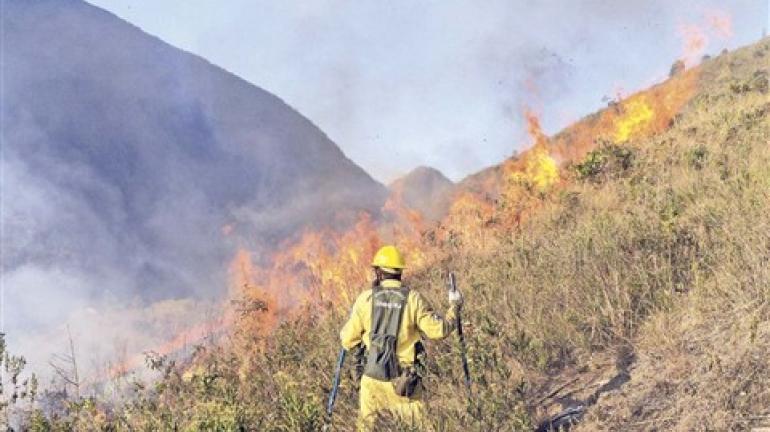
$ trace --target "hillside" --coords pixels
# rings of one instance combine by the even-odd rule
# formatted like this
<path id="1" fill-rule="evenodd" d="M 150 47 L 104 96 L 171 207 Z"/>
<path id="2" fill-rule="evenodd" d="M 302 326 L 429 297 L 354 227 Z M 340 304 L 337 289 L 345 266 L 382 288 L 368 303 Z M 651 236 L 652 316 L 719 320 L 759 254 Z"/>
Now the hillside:
<path id="1" fill-rule="evenodd" d="M 392 182 L 389 186 L 391 198 L 418 212 L 429 221 L 437 221 L 445 217 L 451 204 L 454 187 L 454 183 L 437 170 L 429 167 L 418 167 L 406 175 Z"/>
<path id="2" fill-rule="evenodd" d="M 246 245 L 258 255 L 271 251 L 272 246 L 306 226 L 346 226 L 361 210 L 376 213 L 384 202 L 388 191 L 346 157 L 322 131 L 277 97 L 204 60 L 173 47 L 110 14 L 79 0 L 3 1 L 3 91 L 2 98 L 4 223 L 2 268 L 14 308 L 7 320 L 13 333 L 61 321 L 65 313 L 95 298 L 149 301 L 187 296 L 218 297 L 225 291 L 227 264 L 239 246 Z"/>
<path id="3" fill-rule="evenodd" d="M 479 181 L 456 197 L 443 221 L 418 233 L 403 228 L 393 239 L 410 252 L 409 286 L 419 289 L 441 310 L 446 306 L 444 280 L 447 270 L 455 271 L 466 297 L 465 315 L 474 397 L 464 394 L 456 338 L 430 344 L 427 384 L 433 430 L 497 431 L 530 430 L 565 407 L 585 406 L 588 410 L 574 430 L 747 430 L 769 422 L 770 378 L 766 354 L 770 351 L 770 197 L 770 39 L 712 59 L 653 88 L 634 94 L 552 137 L 543 136 L 535 117 L 529 116 L 533 148 L 478 177 Z M 99 399 L 72 406 L 56 420 L 34 411 L 28 420 L 33 430 L 103 428 L 122 430 L 319 430 L 326 421 L 323 411 L 338 347 L 338 331 L 353 297 L 367 282 L 365 260 L 383 239 L 374 221 L 363 217 L 352 230 L 311 232 L 273 257 L 267 266 L 257 266 L 244 256 L 233 284 L 241 289 L 228 343 L 203 345 L 184 365 L 153 357 L 151 364 L 161 377 L 151 390 L 138 389 L 119 409 Z M 357 410 L 355 383 L 346 375 L 333 419 L 334 430 L 352 431 Z M 408 430 L 386 418 L 380 430 Z"/>

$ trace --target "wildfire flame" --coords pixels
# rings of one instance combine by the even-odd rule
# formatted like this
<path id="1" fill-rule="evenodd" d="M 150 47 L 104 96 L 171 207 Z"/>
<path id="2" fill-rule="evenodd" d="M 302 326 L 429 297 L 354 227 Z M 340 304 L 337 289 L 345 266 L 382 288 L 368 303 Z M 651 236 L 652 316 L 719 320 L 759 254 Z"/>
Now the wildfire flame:
<path id="1" fill-rule="evenodd" d="M 506 202 L 511 203 L 525 200 L 527 190 L 534 190 L 542 193 L 547 191 L 560 180 L 558 162 L 551 155 L 550 150 L 549 139 L 542 130 L 539 119 L 533 111 L 525 110 L 525 117 L 528 133 L 532 142 L 532 147 L 517 158 L 508 161 L 503 165 L 506 176 L 505 182 L 506 186 L 503 191 L 502 195 Z"/>
<path id="2" fill-rule="evenodd" d="M 638 97 L 630 99 L 622 104 L 622 109 L 625 114 L 616 121 L 616 131 L 614 135 L 614 141 L 617 143 L 627 141 L 634 135 L 641 131 L 647 126 L 654 117 L 654 111 L 647 102 L 645 95 L 639 95 Z"/>
<path id="3" fill-rule="evenodd" d="M 500 171 L 508 181 L 489 179 L 481 182 L 481 191 L 463 190 L 456 194 L 445 218 L 435 227 L 427 227 L 423 217 L 405 204 L 399 191 L 395 189 L 381 211 L 390 217 L 375 221 L 369 214 L 362 214 L 353 228 L 341 231 L 328 229 L 307 231 L 295 241 L 286 244 L 263 265 L 253 265 L 245 251 L 239 252 L 234 260 L 234 267 L 241 267 L 242 278 L 235 282 L 235 291 L 254 299 L 266 298 L 270 319 L 265 318 L 253 325 L 271 328 L 279 320 L 308 305 L 320 310 L 347 307 L 368 283 L 370 272 L 368 260 L 385 241 L 396 243 L 407 252 L 411 270 L 423 268 L 441 257 L 441 247 L 435 245 L 457 242 L 477 250 L 491 250 L 495 230 L 505 230 L 520 222 L 524 212 L 538 208 L 537 197 L 530 192 L 547 193 L 562 181 L 558 161 L 576 160 L 595 147 L 602 137 L 613 142 L 623 142 L 657 133 L 665 129 L 673 117 L 692 96 L 697 78 L 696 70 L 690 70 L 661 85 L 629 97 L 615 106 L 602 111 L 598 117 L 578 123 L 563 134 L 550 138 L 543 133 L 538 117 L 531 111 L 525 111 L 526 125 L 533 146 L 518 157 L 505 162 Z M 433 231 L 433 245 L 423 237 L 426 231 Z M 493 188 L 506 185 L 496 193 Z"/>
<path id="4" fill-rule="evenodd" d="M 474 189 L 466 188 L 457 190 L 445 219 L 429 227 L 420 213 L 407 206 L 400 191 L 395 190 L 382 209 L 383 219 L 374 220 L 369 214 L 361 214 L 356 225 L 344 230 L 324 229 L 306 231 L 294 240 L 285 243 L 272 256 L 256 261 L 248 250 L 238 250 L 231 263 L 231 297 L 261 306 L 249 314 L 244 324 L 248 333 L 263 334 L 272 330 L 281 320 L 310 306 L 317 312 L 346 309 L 371 277 L 368 261 L 384 242 L 397 244 L 406 252 L 411 271 L 418 270 L 442 259 L 449 245 L 460 245 L 478 251 L 492 251 L 499 232 L 520 224 L 522 217 L 538 208 L 540 197 L 556 189 L 566 181 L 560 172 L 560 163 L 579 160 L 603 142 L 623 143 L 663 132 L 694 94 L 698 80 L 698 68 L 691 68 L 663 83 L 614 103 L 610 107 L 575 124 L 553 137 L 546 136 L 536 115 L 530 111 L 524 112 L 532 147 L 518 157 L 510 159 L 478 181 Z M 685 55 L 691 57 L 702 52 L 707 42 L 705 34 L 699 27 L 686 27 L 682 31 L 685 36 Z M 194 328 L 161 348 L 167 353 L 179 346 L 181 340 L 191 340 L 203 331 Z M 238 321 L 238 315 L 230 310 L 215 328 L 223 329 Z M 726 20 L 713 18 L 713 27 L 732 31 Z M 234 230 L 229 226 L 223 229 L 223 234 L 232 237 Z"/>
<path id="5" fill-rule="evenodd" d="M 356 224 L 346 231 L 328 229 L 307 231 L 296 241 L 285 245 L 262 266 L 255 266 L 250 260 L 247 252 L 241 251 L 235 257 L 233 267 L 241 267 L 241 277 L 235 283 L 233 296 L 245 297 L 247 301 L 264 301 L 266 310 L 260 313 L 268 317 L 253 325 L 272 328 L 278 318 L 290 316 L 292 312 L 308 306 L 320 311 L 329 308 L 347 308 L 371 277 L 369 261 L 386 237 L 387 227 L 378 225 L 369 214 L 363 213 Z M 397 212 L 397 221 L 404 226 L 390 229 L 391 237 L 405 250 L 411 268 L 419 268 L 425 261 L 425 254 L 419 251 L 419 227 L 422 220 L 406 208 L 394 208 L 395 204 L 391 203 L 389 209 L 382 210 Z"/>
<path id="6" fill-rule="evenodd" d="M 539 191 L 544 191 L 554 185 L 559 179 L 558 163 L 550 156 L 548 148 L 548 139 L 542 130 L 539 119 L 532 111 L 527 111 L 525 115 L 528 127 L 527 129 L 530 136 L 534 143 L 532 150 L 526 156 L 526 167 L 524 171 L 524 178 L 536 187 Z"/>

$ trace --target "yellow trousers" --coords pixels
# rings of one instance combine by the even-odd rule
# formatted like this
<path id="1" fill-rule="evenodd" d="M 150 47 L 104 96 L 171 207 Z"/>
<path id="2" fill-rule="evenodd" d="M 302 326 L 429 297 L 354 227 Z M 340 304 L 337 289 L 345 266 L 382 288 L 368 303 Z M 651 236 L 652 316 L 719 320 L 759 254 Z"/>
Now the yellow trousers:
<path id="1" fill-rule="evenodd" d="M 395 387 L 393 383 L 376 380 L 364 375 L 361 380 L 360 393 L 360 407 L 358 425 L 359 431 L 368 432 L 373 430 L 374 423 L 378 416 L 394 416 L 409 424 L 420 426 L 425 412 L 425 404 L 422 399 L 422 389 L 418 388 L 415 394 L 410 398 L 398 396 L 395 392 Z"/>

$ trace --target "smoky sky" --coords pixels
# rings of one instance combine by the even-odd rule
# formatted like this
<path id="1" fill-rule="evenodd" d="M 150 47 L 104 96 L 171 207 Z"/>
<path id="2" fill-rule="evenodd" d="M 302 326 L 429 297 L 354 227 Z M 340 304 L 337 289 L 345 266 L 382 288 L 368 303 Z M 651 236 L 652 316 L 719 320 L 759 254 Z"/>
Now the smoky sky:
<path id="1" fill-rule="evenodd" d="M 201 318 L 200 310 L 213 309 L 228 291 L 227 280 L 228 264 L 239 247 L 258 254 L 307 225 L 344 223 L 344 212 L 376 211 L 385 199 L 386 189 L 349 160 L 321 130 L 275 96 L 195 56 L 175 48 L 104 11 L 78 0 L 3 0 L 2 5 L 2 46 L 0 123 L 3 131 L 0 157 L 0 282 L 4 296 L 0 319 L 12 345 L 39 365 L 64 342 L 69 324 L 79 349 L 91 356 L 107 356 L 116 340 L 123 340 L 131 352 L 140 352 L 174 331 L 169 315 L 185 323 Z"/>
<path id="2" fill-rule="evenodd" d="M 528 106 L 540 114 L 546 129 L 552 132 L 600 107 L 608 97 L 642 88 L 664 78 L 673 62 L 683 53 L 682 28 L 694 25 L 705 29 L 708 39 L 704 50 L 712 53 L 756 41 L 769 20 L 766 0 L 614 1 L 610 0 L 472 1 L 320 1 L 316 2 L 231 0 L 227 1 L 91 0 L 167 41 L 195 53 L 278 95 L 319 125 L 356 162 L 381 181 L 388 181 L 418 165 L 433 165 L 455 180 L 497 162 L 528 144 L 521 112 Z M 733 36 L 727 37 L 709 30 L 709 17 L 716 13 L 731 16 Z"/>

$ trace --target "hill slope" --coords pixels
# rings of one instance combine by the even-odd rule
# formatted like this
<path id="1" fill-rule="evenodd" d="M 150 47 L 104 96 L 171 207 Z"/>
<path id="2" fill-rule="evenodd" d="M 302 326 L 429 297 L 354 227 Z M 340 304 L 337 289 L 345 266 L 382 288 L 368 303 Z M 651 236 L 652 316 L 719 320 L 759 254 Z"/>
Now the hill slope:
<path id="1" fill-rule="evenodd" d="M 392 182 L 389 186 L 391 197 L 401 202 L 408 207 L 417 211 L 430 221 L 437 221 L 442 219 L 446 214 L 450 205 L 454 188 L 454 183 L 437 170 L 429 167 L 418 167 L 406 175 Z"/>
<path id="2" fill-rule="evenodd" d="M 464 195 L 458 198 L 446 219 L 419 237 L 422 260 L 410 268 L 408 285 L 423 292 L 435 305 L 446 306 L 443 268 L 456 271 L 465 294 L 468 351 L 474 384 L 472 399 L 461 390 L 463 381 L 456 339 L 428 344 L 430 356 L 425 380 L 431 411 L 429 422 L 435 430 L 530 430 L 548 416 L 568 406 L 587 405 L 582 430 L 747 430 L 767 419 L 770 402 L 770 375 L 766 358 L 770 348 L 770 100 L 768 93 L 770 39 L 711 60 L 685 75 L 628 98 L 627 102 L 651 100 L 656 114 L 633 124 L 629 135 L 615 133 L 636 105 L 629 103 L 595 114 L 553 138 L 535 134 L 536 147 L 522 157 L 506 162 L 473 186 L 494 197 Z M 149 430 L 180 428 L 218 430 L 319 430 L 326 420 L 322 414 L 338 346 L 338 332 L 349 304 L 327 305 L 327 309 L 298 307 L 293 313 L 278 317 L 259 288 L 243 292 L 247 313 L 240 315 L 228 344 L 199 349 L 188 364 L 154 363 L 163 376 L 152 392 L 142 392 L 117 412 L 99 401 L 84 409 L 71 409 L 63 420 L 93 426 Z M 346 375 L 333 419 L 336 430 L 353 431 L 358 404 L 354 381 Z M 283 255 L 278 266 L 297 270 L 296 283 L 330 290 L 339 285 L 329 267 L 295 266 Z M 363 225 L 344 238 L 361 239 L 335 257 L 352 257 L 348 275 L 361 265 L 358 258 L 372 240 Z M 387 418 L 380 430 L 409 430 Z M 669 96 L 684 83 L 694 87 L 684 96 Z M 38 414 L 29 421 L 42 425 L 49 421 Z M 266 268 L 255 274 L 272 275 Z M 365 274 L 354 282 L 365 284 Z"/>

